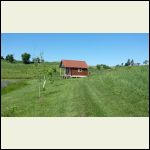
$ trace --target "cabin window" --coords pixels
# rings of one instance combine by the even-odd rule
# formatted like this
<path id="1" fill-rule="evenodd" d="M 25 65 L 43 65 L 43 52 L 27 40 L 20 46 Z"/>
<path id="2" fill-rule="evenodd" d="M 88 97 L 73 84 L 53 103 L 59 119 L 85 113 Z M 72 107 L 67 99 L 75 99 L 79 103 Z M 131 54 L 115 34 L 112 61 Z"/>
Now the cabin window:
<path id="1" fill-rule="evenodd" d="M 80 68 L 79 67 L 78 72 L 82 72 L 82 68 Z"/>

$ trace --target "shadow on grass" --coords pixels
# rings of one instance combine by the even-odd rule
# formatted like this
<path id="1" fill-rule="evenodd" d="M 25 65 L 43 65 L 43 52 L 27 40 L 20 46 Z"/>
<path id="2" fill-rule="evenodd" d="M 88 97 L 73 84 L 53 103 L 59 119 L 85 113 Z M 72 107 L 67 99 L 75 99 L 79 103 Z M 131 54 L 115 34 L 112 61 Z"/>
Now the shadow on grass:
<path id="1" fill-rule="evenodd" d="M 58 93 L 60 93 L 60 90 L 56 90 L 54 91 L 49 91 L 49 92 L 44 94 L 45 96 L 52 95 Z"/>
<path id="2" fill-rule="evenodd" d="M 65 84 L 57 84 L 52 86 L 55 87 L 60 86 Z"/>
<path id="3" fill-rule="evenodd" d="M 42 100 L 44 100 L 42 99 L 52 95 L 62 92 L 59 90 L 54 90 L 56 91 L 51 91 L 44 93 L 46 92 L 42 92 L 40 97 L 37 96 L 37 99 Z"/>
<path id="4" fill-rule="evenodd" d="M 6 86 L 2 88 L 1 89 L 1 95 L 6 94 L 10 92 L 21 88 L 28 85 L 25 81 L 20 81 L 18 82 L 10 83 Z"/>

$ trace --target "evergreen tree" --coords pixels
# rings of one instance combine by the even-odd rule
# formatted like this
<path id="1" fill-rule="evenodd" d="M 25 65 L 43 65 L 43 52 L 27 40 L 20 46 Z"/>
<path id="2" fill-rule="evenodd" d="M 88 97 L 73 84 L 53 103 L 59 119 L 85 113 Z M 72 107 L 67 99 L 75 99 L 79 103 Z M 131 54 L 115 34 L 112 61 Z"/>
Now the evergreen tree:
<path id="1" fill-rule="evenodd" d="M 128 60 L 125 64 L 125 66 L 130 66 L 131 64 L 131 62 L 129 58 Z"/>
<path id="2" fill-rule="evenodd" d="M 132 67 L 134 64 L 134 60 L 132 59 L 130 64 L 131 64 Z"/>

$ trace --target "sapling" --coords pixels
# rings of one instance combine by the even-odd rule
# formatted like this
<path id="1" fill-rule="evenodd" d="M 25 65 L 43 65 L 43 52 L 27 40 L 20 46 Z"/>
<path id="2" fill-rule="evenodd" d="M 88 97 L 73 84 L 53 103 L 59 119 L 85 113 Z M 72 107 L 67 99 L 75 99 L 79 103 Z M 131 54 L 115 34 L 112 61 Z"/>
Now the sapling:
<path id="1" fill-rule="evenodd" d="M 45 87 L 47 82 L 47 80 L 52 80 L 53 69 L 49 68 L 45 65 L 44 61 L 43 61 L 39 64 L 40 63 L 36 64 L 35 65 L 37 71 L 37 75 L 39 84 L 39 97 L 41 97 L 41 83 L 42 85 L 42 90 L 45 91 Z"/>

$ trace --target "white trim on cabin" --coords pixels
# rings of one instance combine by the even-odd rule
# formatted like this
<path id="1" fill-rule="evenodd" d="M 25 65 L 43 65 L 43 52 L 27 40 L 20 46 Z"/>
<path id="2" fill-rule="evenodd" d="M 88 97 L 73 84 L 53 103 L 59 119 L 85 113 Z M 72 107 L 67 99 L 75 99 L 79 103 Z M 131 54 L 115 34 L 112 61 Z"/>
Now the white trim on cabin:
<path id="1" fill-rule="evenodd" d="M 88 77 L 84 75 L 73 75 L 70 77 L 82 77 L 80 78 L 84 77 Z"/>
<path id="2" fill-rule="evenodd" d="M 73 78 L 76 77 L 74 78 L 78 77 L 82 78 L 83 77 L 88 77 L 84 75 L 69 75 L 65 74 L 64 77 L 69 77 Z"/>

